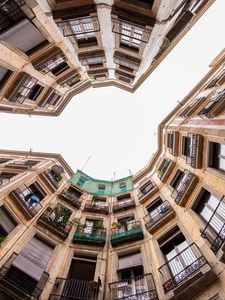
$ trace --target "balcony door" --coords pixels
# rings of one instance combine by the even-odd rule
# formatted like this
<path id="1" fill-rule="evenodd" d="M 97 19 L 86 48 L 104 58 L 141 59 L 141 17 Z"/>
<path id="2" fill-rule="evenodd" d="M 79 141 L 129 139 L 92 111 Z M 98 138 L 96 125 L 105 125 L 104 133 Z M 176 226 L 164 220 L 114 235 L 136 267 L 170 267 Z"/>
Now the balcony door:
<path id="1" fill-rule="evenodd" d="M 161 248 L 167 262 L 169 272 L 170 272 L 172 277 L 173 277 L 174 282 L 178 283 L 184 280 L 189 275 L 189 271 L 188 267 L 190 267 L 197 259 L 197 258 L 191 247 L 190 247 L 183 234 L 180 232 L 173 238 L 169 241 L 162 247 Z"/>

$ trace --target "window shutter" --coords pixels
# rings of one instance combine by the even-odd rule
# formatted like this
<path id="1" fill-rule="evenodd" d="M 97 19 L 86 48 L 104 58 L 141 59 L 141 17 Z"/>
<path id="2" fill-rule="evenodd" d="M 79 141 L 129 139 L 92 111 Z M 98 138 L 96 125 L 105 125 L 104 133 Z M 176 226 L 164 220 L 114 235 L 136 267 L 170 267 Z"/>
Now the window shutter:
<path id="1" fill-rule="evenodd" d="M 142 257 L 140 252 L 137 253 L 133 254 L 132 254 L 125 256 L 119 258 L 119 264 L 118 271 L 121 270 L 133 268 L 138 266 L 142 266 L 143 264 Z"/>
<path id="2" fill-rule="evenodd" d="M 43 271 L 44 271 L 51 256 L 53 251 L 53 248 L 42 241 L 35 237 L 28 243 L 28 244 L 25 249 L 21 252 L 15 260 L 14 259 L 13 266 L 14 266 L 29 276 L 33 278 L 38 281 L 39 281 L 42 275 Z"/>
<path id="3" fill-rule="evenodd" d="M 7 213 L 4 207 L 0 207 L 0 225 L 7 233 L 8 235 L 16 226 L 15 222 L 12 222 Z"/>

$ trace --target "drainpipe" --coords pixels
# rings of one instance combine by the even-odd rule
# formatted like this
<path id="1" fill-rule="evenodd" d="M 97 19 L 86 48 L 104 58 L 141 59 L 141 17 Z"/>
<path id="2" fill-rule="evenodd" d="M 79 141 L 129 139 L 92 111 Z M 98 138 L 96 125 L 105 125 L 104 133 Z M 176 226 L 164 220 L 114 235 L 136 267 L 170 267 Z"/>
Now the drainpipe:
<path id="1" fill-rule="evenodd" d="M 109 233 L 108 238 L 106 245 L 106 263 L 104 279 L 103 297 L 103 300 L 109 300 L 106 297 L 107 288 L 106 287 L 107 278 L 108 270 L 108 261 L 109 255 L 110 239 L 110 235 Z M 112 203 L 112 193 L 113 179 L 111 182 L 111 189 L 110 200 L 110 204 L 109 209 L 110 207 L 109 218 L 109 230 L 111 227 L 111 219 L 112 211 L 111 213 Z"/>

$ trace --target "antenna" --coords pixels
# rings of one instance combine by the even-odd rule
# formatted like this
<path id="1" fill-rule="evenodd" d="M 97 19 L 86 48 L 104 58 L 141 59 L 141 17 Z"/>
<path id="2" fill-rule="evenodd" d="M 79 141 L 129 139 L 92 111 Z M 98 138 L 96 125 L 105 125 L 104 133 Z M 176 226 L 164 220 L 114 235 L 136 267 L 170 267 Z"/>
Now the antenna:
<path id="1" fill-rule="evenodd" d="M 115 171 L 113 172 L 114 182 L 116 179 L 116 172 Z"/>
<path id="2" fill-rule="evenodd" d="M 91 154 L 86 161 L 83 167 L 82 167 L 81 171 L 83 171 L 83 170 L 92 156 Z"/>

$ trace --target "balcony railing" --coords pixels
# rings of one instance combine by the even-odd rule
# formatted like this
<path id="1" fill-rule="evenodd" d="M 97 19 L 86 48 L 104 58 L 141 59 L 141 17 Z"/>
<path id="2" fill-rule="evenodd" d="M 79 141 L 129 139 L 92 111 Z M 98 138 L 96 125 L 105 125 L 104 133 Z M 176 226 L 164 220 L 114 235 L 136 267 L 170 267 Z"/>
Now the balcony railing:
<path id="1" fill-rule="evenodd" d="M 202 255 L 196 244 L 193 243 L 163 265 L 159 268 L 159 272 L 160 272 L 163 278 L 163 287 L 165 294 L 172 290 L 186 282 L 205 265 L 209 265 L 207 261 Z"/>
<path id="2" fill-rule="evenodd" d="M 49 274 L 45 272 L 43 272 L 41 279 L 39 282 L 33 280 L 28 276 L 24 276 L 24 274 L 16 269 L 10 268 L 6 268 L 4 265 L 0 270 L 0 283 L 1 285 L 10 284 L 10 289 L 14 291 L 14 292 L 18 291 L 24 295 L 24 300 L 27 295 L 31 297 L 33 298 L 31 299 L 39 299 L 40 296 L 49 276 Z"/>
<path id="3" fill-rule="evenodd" d="M 42 225 L 47 229 L 65 239 L 67 238 L 72 227 L 72 223 L 68 221 L 65 222 L 65 217 L 62 215 L 57 218 L 53 218 L 51 217 L 51 213 L 54 212 L 51 208 L 48 208 L 40 217 L 38 220 L 38 224 Z"/>
<path id="4" fill-rule="evenodd" d="M 189 195 L 192 191 L 195 186 L 196 182 L 197 184 L 197 179 L 196 175 L 187 170 L 184 170 L 184 173 L 181 179 L 176 186 L 173 191 L 171 195 L 175 200 L 176 203 L 182 206 L 187 199 Z"/>
<path id="5" fill-rule="evenodd" d="M 94 227 L 83 225 L 78 225 L 75 233 L 73 239 L 74 243 L 89 244 L 104 246 L 106 238 L 106 229 L 104 228 Z"/>
<path id="6" fill-rule="evenodd" d="M 144 218 L 146 229 L 149 231 L 151 231 L 156 225 L 157 224 L 161 223 L 161 221 L 167 219 L 166 217 L 171 213 L 174 212 L 171 206 L 167 200 L 166 200 L 153 211 L 149 214 L 147 214 Z"/>
<path id="7" fill-rule="evenodd" d="M 225 205 L 224 198 L 222 198 L 220 202 L 218 204 L 212 215 L 209 220 L 205 227 L 201 232 L 201 236 L 207 239 L 211 245 L 211 249 L 214 253 L 216 255 L 223 245 L 225 240 L 225 222 L 223 218 L 225 215 Z M 222 217 L 217 217 L 220 216 Z"/>
<path id="8" fill-rule="evenodd" d="M 57 179 L 55 174 L 51 171 L 49 170 L 44 171 L 41 175 L 41 177 L 43 177 L 49 184 L 52 190 L 55 191 L 58 189 L 59 183 L 60 180 Z"/>
<path id="9" fill-rule="evenodd" d="M 189 150 L 189 155 L 186 156 L 186 163 L 189 164 L 194 168 L 201 168 L 202 162 L 202 155 L 203 139 L 202 135 L 198 134 L 190 134 L 189 133 L 188 138 L 190 137 Z"/>
<path id="10" fill-rule="evenodd" d="M 85 211 L 94 212 L 102 213 L 107 214 L 109 213 L 109 207 L 107 203 L 97 202 L 99 201 L 95 201 L 89 200 L 91 201 L 86 201 L 86 203 L 84 209 Z"/>
<path id="11" fill-rule="evenodd" d="M 80 208 L 81 204 L 81 201 L 79 196 L 68 191 L 63 191 L 59 196 L 75 207 L 78 208 Z"/>
<path id="12" fill-rule="evenodd" d="M 41 203 L 32 203 L 28 198 L 28 200 L 26 199 L 27 195 L 24 194 L 23 191 L 18 188 L 11 192 L 10 195 L 15 199 L 17 203 L 21 208 L 24 212 L 28 218 L 32 218 L 42 207 Z"/>
<path id="13" fill-rule="evenodd" d="M 158 299 L 156 290 L 152 274 L 148 274 L 142 275 L 122 280 L 123 281 L 114 282 L 109 284 L 110 292 L 110 300 L 156 300 Z M 133 286 L 134 282 L 137 291 L 135 294 L 127 295 L 127 291 L 131 291 L 133 290 Z M 126 296 L 123 296 L 123 291 L 126 292 Z"/>
<path id="14" fill-rule="evenodd" d="M 144 237 L 140 221 L 132 221 L 134 222 L 130 222 L 125 226 L 122 225 L 117 228 L 112 228 L 111 231 L 111 238 L 110 236 L 112 246 L 116 246 L 122 243 L 130 242 L 143 239 Z"/>
<path id="15" fill-rule="evenodd" d="M 140 190 L 138 194 L 139 201 L 142 202 L 142 199 L 143 201 L 145 197 L 153 193 L 151 193 L 156 187 L 156 186 L 155 182 L 151 181 L 149 181 L 145 186 L 140 188 Z"/>
<path id="16" fill-rule="evenodd" d="M 95 281 L 88 281 L 73 279 L 67 278 L 69 279 L 57 278 L 56 281 L 54 291 L 55 292 L 50 295 L 49 300 L 71 300 L 75 299 L 84 300 L 97 300 L 100 287 L 99 283 Z"/>
<path id="17" fill-rule="evenodd" d="M 120 200 L 115 201 L 113 205 L 113 212 L 115 212 L 126 209 L 133 207 L 135 207 L 135 201 L 133 197 L 129 198 L 124 198 Z"/>

